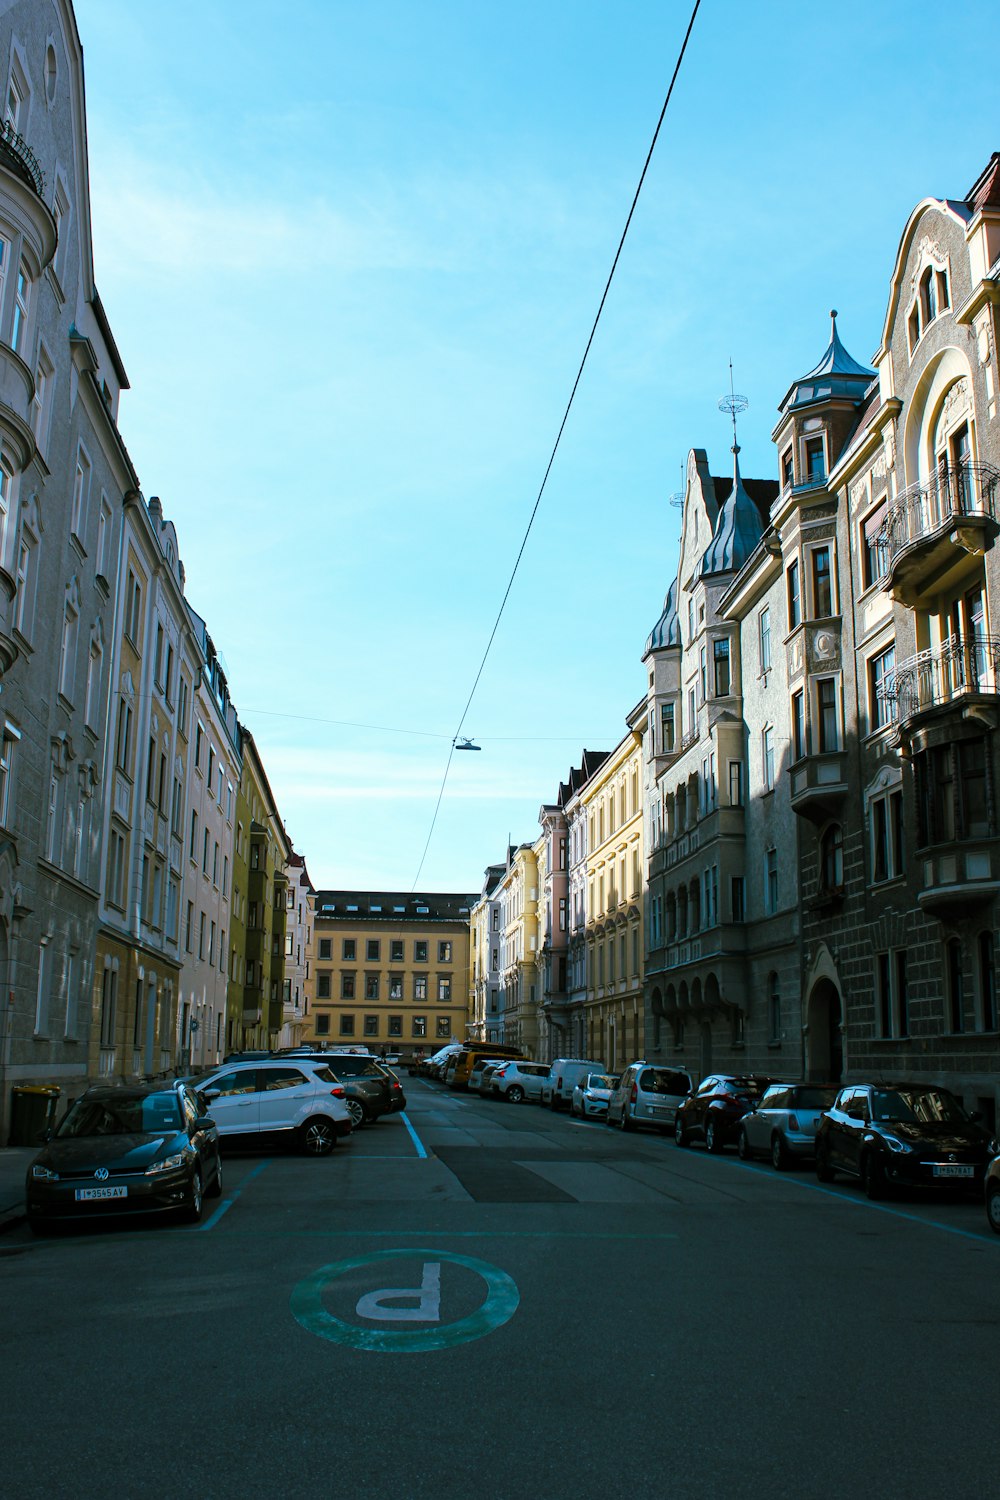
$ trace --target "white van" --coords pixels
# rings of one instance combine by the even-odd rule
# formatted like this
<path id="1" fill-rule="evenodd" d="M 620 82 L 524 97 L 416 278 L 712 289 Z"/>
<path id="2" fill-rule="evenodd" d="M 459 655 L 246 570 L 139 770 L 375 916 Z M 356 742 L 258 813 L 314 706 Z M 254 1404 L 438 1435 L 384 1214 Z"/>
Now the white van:
<path id="1" fill-rule="evenodd" d="M 550 1106 L 554 1110 L 570 1107 L 575 1086 L 580 1079 L 591 1073 L 606 1072 L 604 1063 L 593 1059 L 559 1058 L 551 1063 L 548 1077 L 542 1080 L 541 1104 Z"/>

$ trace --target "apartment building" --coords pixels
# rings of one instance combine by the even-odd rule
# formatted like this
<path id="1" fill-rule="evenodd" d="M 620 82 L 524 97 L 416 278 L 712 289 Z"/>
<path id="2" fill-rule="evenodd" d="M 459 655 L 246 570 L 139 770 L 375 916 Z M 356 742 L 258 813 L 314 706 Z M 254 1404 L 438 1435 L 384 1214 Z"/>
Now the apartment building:
<path id="1" fill-rule="evenodd" d="M 279 1041 L 281 1046 L 297 1046 L 305 1033 L 308 1013 L 308 988 L 313 957 L 312 947 L 315 894 L 304 857 L 293 850 L 289 856 L 286 870 L 287 880 L 284 972 L 282 994 L 282 1027 Z"/>
<path id="2" fill-rule="evenodd" d="M 501 901 L 497 892 L 505 872 L 505 864 L 487 866 L 480 895 L 470 909 L 470 1011 L 468 1034 L 471 1039 L 504 1042 L 503 1009 L 501 1004 L 500 933 Z"/>

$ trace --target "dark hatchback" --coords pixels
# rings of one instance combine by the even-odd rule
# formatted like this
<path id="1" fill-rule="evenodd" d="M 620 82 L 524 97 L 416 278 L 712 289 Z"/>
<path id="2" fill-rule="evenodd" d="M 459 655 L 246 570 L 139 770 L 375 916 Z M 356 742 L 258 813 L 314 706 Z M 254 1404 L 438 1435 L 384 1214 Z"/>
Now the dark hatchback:
<path id="1" fill-rule="evenodd" d="M 29 1225 L 37 1233 L 58 1222 L 91 1217 L 112 1217 L 170 1211 L 191 1223 L 200 1220 L 204 1196 L 221 1196 L 222 1176 L 218 1134 L 213 1121 L 203 1113 L 198 1093 L 179 1083 L 172 1086 L 92 1087 L 72 1105 L 26 1173 L 26 1208 Z"/>
<path id="2" fill-rule="evenodd" d="M 351 1114 L 355 1128 L 373 1122 L 383 1115 L 402 1110 L 406 1103 L 401 1084 L 394 1074 L 370 1055 L 362 1053 L 337 1053 L 333 1051 L 296 1049 L 281 1055 L 291 1058 L 297 1056 L 326 1065 L 344 1088 L 346 1104 Z"/>
<path id="3" fill-rule="evenodd" d="M 995 1146 L 990 1132 L 976 1119 L 970 1117 L 952 1093 L 941 1087 L 909 1082 L 848 1085 L 840 1090 L 832 1107 L 823 1114 L 816 1138 L 816 1174 L 821 1182 L 830 1182 L 838 1171 L 859 1178 L 869 1198 L 879 1199 L 893 1186 L 908 1187 L 959 1188 L 981 1193 L 986 1167 Z"/>
<path id="4" fill-rule="evenodd" d="M 675 1141 L 680 1146 L 688 1146 L 694 1139 L 703 1138 L 709 1151 L 715 1153 L 722 1151 L 726 1145 L 736 1141 L 740 1121 L 757 1103 L 774 1079 L 755 1075 L 716 1075 L 707 1075 L 677 1109 L 674 1124 Z"/>

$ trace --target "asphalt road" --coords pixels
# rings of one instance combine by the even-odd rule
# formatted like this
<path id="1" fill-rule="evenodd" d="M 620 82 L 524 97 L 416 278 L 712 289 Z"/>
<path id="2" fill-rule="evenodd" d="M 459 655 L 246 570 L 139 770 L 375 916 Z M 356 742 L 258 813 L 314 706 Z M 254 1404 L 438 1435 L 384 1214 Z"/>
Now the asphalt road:
<path id="1" fill-rule="evenodd" d="M 997 1483 L 999 1247 L 977 1203 L 912 1198 L 870 1205 L 854 1186 L 820 1188 L 810 1171 L 779 1174 L 651 1135 L 626 1135 L 526 1105 L 504 1106 L 407 1079 L 407 1116 L 382 1120 L 319 1162 L 279 1154 L 227 1157 L 226 1195 L 197 1228 L 116 1224 L 36 1242 L 21 1228 L 0 1244 L 0 1472 L 10 1497 L 349 1497 L 411 1497 L 684 1500 L 942 1496 L 980 1500 Z"/>

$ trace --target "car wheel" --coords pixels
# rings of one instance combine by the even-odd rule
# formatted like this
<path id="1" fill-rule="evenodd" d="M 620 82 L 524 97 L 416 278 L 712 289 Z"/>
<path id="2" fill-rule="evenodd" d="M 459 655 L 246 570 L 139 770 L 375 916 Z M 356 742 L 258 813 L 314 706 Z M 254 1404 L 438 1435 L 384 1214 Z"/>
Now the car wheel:
<path id="1" fill-rule="evenodd" d="M 748 1162 L 752 1160 L 752 1152 L 748 1138 L 745 1129 L 741 1128 L 738 1136 L 737 1149 L 738 1155 L 741 1161 Z"/>
<path id="2" fill-rule="evenodd" d="M 203 1203 L 203 1193 L 200 1169 L 195 1167 L 191 1180 L 188 1199 L 182 1211 L 183 1218 L 187 1223 L 197 1224 L 202 1217 Z"/>
<path id="3" fill-rule="evenodd" d="M 550 1107 L 553 1112 L 559 1112 L 560 1105 L 557 1098 L 554 1094 L 550 1102 Z"/>
<path id="4" fill-rule="evenodd" d="M 306 1120 L 299 1130 L 298 1137 L 300 1148 L 304 1154 L 314 1156 L 324 1156 L 330 1153 L 336 1144 L 336 1135 L 332 1122 L 323 1116 L 315 1116 Z"/>
<path id="5" fill-rule="evenodd" d="M 346 1106 L 350 1115 L 353 1129 L 359 1129 L 366 1123 L 367 1117 L 363 1103 L 359 1100 L 355 1098 L 350 1098 L 346 1100 Z"/>
<path id="6" fill-rule="evenodd" d="M 717 1121 L 710 1119 L 705 1127 L 705 1140 L 708 1151 L 713 1154 L 718 1154 L 722 1152 L 724 1143 L 721 1129 Z"/>
<path id="7" fill-rule="evenodd" d="M 630 1117 L 627 1106 L 623 1104 L 620 1123 L 620 1127 L 623 1132 L 631 1132 L 635 1130 L 636 1126 L 634 1120 Z"/>
<path id="8" fill-rule="evenodd" d="M 1000 1184 L 992 1180 L 988 1183 L 986 1199 L 986 1208 L 987 1220 L 990 1227 L 996 1234 L 1000 1235 Z"/>
<path id="9" fill-rule="evenodd" d="M 684 1148 L 688 1146 L 689 1142 L 687 1131 L 682 1118 L 678 1115 L 675 1120 L 674 1131 L 674 1138 L 677 1146 Z"/>
<path id="10" fill-rule="evenodd" d="M 523 1087 L 514 1083 L 507 1091 L 505 1097 L 508 1102 L 517 1103 L 522 1102 L 525 1096 Z"/>
<path id="11" fill-rule="evenodd" d="M 826 1144 L 819 1144 L 816 1149 L 815 1168 L 817 1179 L 823 1183 L 833 1182 L 835 1173 L 829 1162 Z"/>
<path id="12" fill-rule="evenodd" d="M 216 1199 L 222 1197 L 223 1187 L 223 1172 L 221 1156 L 217 1154 L 216 1161 L 216 1172 L 210 1188 L 206 1189 L 206 1196 Z"/>
<path id="13" fill-rule="evenodd" d="M 884 1171 L 882 1163 L 876 1151 L 870 1149 L 862 1162 L 862 1181 L 865 1193 L 869 1200 L 876 1201 L 884 1197 L 886 1192 L 886 1184 Z"/>
<path id="14" fill-rule="evenodd" d="M 790 1162 L 787 1147 L 783 1137 L 776 1132 L 771 1141 L 771 1162 L 775 1170 L 782 1171 L 788 1169 Z"/>

